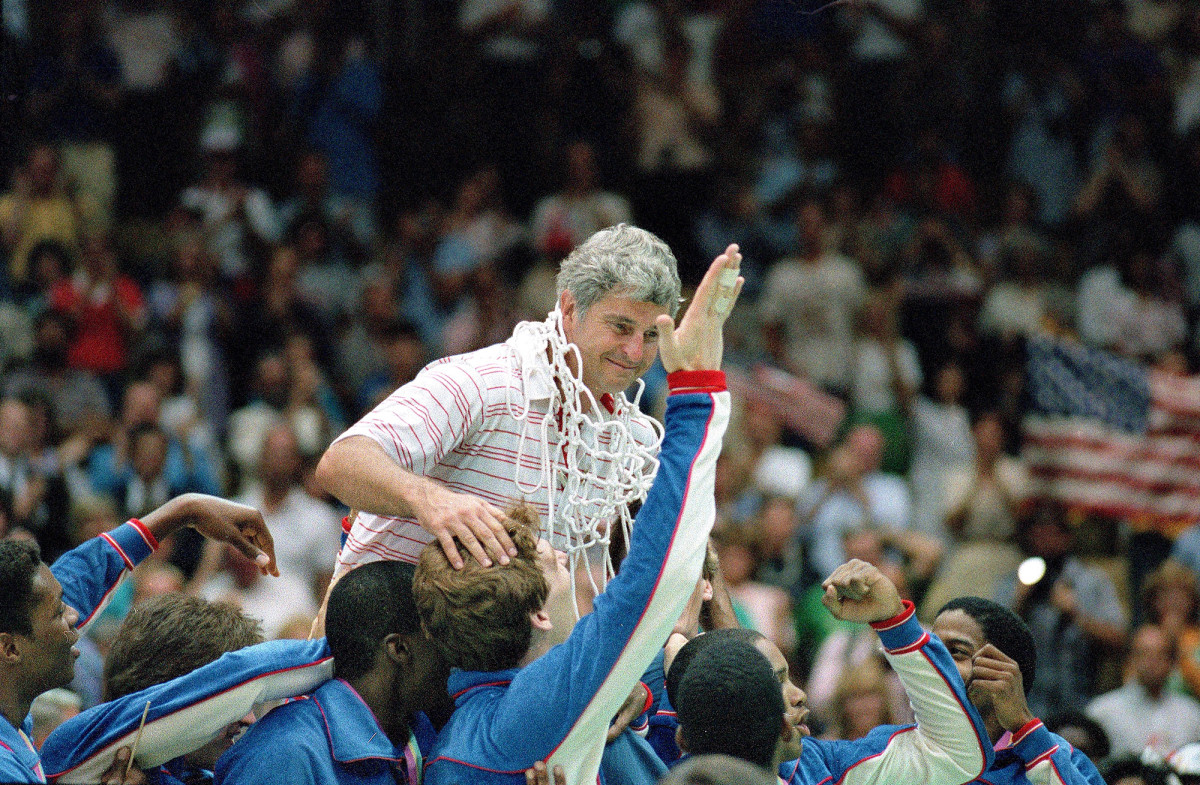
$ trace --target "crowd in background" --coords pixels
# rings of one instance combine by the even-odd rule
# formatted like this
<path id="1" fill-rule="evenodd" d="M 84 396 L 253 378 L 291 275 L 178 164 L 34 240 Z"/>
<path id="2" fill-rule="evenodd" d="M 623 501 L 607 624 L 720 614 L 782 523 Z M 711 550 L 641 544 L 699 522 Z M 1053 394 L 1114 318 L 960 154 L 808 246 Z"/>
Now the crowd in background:
<path id="1" fill-rule="evenodd" d="M 504 340 L 519 319 L 541 319 L 553 306 L 556 263 L 593 231 L 624 220 L 659 233 L 675 250 L 686 285 L 731 241 L 741 244 L 747 285 L 730 325 L 730 364 L 779 368 L 844 401 L 849 413 L 831 447 L 788 429 L 776 409 L 751 400 L 740 406 L 719 469 L 717 550 L 741 620 L 773 638 L 808 678 L 809 700 L 829 734 L 852 737 L 909 711 L 868 632 L 832 627 L 813 586 L 849 555 L 882 565 L 929 616 L 947 598 L 971 592 L 1008 602 L 1030 622 L 1040 647 L 1032 710 L 1105 742 L 1097 757 L 1200 741 L 1199 537 L 1168 538 L 1030 499 L 1019 447 L 1026 337 L 1066 334 L 1175 374 L 1194 374 L 1200 362 L 1200 2 L 1186 0 L 849 0 L 821 10 L 805 0 L 71 0 L 4 0 L 0 80 L 0 531 L 37 538 L 47 557 L 189 489 L 239 498 L 261 509 L 274 535 L 283 579 L 262 578 L 244 558 L 182 537 L 150 561 L 92 629 L 76 692 L 90 705 L 106 642 L 125 610 L 145 596 L 182 589 L 237 601 L 273 635 L 305 634 L 335 561 L 342 513 L 310 476 L 328 442 L 431 360 Z M 1044 557 L 1048 576 L 1029 587 L 1014 574 L 1028 555 Z M 652 370 L 643 404 L 654 409 L 665 385 Z"/>

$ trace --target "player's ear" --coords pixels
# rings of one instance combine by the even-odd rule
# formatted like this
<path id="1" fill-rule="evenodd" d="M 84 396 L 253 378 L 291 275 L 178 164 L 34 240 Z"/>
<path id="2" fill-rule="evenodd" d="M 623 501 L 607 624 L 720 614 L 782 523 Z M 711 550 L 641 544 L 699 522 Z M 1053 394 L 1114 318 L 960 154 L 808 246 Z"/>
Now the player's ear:
<path id="1" fill-rule="evenodd" d="M 404 637 L 397 633 L 392 633 L 385 637 L 384 642 L 384 652 L 389 659 L 396 664 L 402 667 L 407 667 L 411 664 L 412 656 L 412 651 Z"/>
<path id="2" fill-rule="evenodd" d="M 531 623 L 534 629 L 539 629 L 543 631 L 547 631 L 551 630 L 553 626 L 548 613 L 544 610 L 539 610 L 530 614 Z"/>
<path id="3" fill-rule="evenodd" d="M 0 663 L 7 665 L 15 665 L 19 663 L 21 657 L 20 646 L 17 640 L 17 634 L 10 632 L 0 633 Z"/>
<path id="4" fill-rule="evenodd" d="M 675 735 L 676 744 L 682 752 L 687 753 L 689 749 L 685 739 L 685 736 L 681 725 L 677 725 Z"/>

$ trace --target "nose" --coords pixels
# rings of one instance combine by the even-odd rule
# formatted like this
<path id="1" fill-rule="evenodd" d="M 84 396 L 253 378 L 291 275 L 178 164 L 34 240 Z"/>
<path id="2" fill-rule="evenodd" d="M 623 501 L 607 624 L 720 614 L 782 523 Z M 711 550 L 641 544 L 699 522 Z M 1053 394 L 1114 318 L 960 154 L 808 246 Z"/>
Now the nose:
<path id="1" fill-rule="evenodd" d="M 565 551 L 555 549 L 555 553 L 558 564 L 563 567 L 566 567 L 568 563 L 568 557 Z"/>
<path id="2" fill-rule="evenodd" d="M 641 333 L 636 332 L 629 337 L 623 348 L 624 352 L 629 359 L 635 363 L 640 364 L 642 360 L 645 350 L 645 342 Z"/>
<path id="3" fill-rule="evenodd" d="M 67 610 L 65 615 L 68 625 L 72 628 L 74 628 L 78 622 L 79 618 L 79 614 L 77 610 L 70 606 L 67 606 Z"/>
<path id="4" fill-rule="evenodd" d="M 807 699 L 807 696 L 804 690 L 792 683 L 791 695 L 785 696 L 785 699 L 790 706 L 799 706 L 805 704 Z"/>

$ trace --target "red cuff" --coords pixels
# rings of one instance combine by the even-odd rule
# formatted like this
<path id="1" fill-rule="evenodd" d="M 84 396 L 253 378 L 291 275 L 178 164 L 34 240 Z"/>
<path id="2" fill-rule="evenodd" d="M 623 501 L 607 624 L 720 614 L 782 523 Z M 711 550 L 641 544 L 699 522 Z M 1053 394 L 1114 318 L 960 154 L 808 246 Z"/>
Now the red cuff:
<path id="1" fill-rule="evenodd" d="M 128 522 L 133 525 L 150 547 L 155 552 L 159 547 L 159 543 L 151 531 L 137 518 L 131 518 Z"/>
<path id="2" fill-rule="evenodd" d="M 643 682 L 639 682 L 640 686 L 642 686 L 646 693 L 646 700 L 641 714 L 646 714 L 651 708 L 653 704 L 653 694 L 650 687 Z"/>
<path id="3" fill-rule="evenodd" d="M 352 524 L 350 516 L 344 516 L 341 522 L 341 525 L 343 532 L 348 533 L 352 530 Z"/>
<path id="4" fill-rule="evenodd" d="M 725 372 L 718 370 L 681 370 L 669 373 L 667 380 L 671 393 L 711 393 L 726 391 Z"/>
<path id="5" fill-rule="evenodd" d="M 907 621 L 915 612 L 915 605 L 909 600 L 902 600 L 903 609 L 899 613 L 889 619 L 869 623 L 871 627 L 876 630 L 886 630 L 900 625 Z"/>
<path id="6" fill-rule="evenodd" d="M 1043 724 L 1041 720 L 1035 717 L 1011 735 L 1011 744 L 1015 746 L 1033 731 Z"/>

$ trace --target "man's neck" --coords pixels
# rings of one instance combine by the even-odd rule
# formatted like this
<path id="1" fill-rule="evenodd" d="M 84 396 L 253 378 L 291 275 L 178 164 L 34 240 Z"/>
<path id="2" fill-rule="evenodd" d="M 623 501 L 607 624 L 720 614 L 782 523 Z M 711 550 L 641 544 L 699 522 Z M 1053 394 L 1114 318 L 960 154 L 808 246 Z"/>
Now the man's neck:
<path id="1" fill-rule="evenodd" d="M 30 709 L 32 697 L 19 694 L 16 675 L 11 669 L 0 669 L 0 713 L 14 728 L 20 728 Z"/>
<path id="2" fill-rule="evenodd" d="M 407 743 L 410 736 L 409 717 L 412 712 L 410 708 L 402 705 L 395 697 L 393 681 L 375 669 L 354 680 L 346 680 L 371 710 L 380 726 L 393 744 L 398 747 Z"/>

